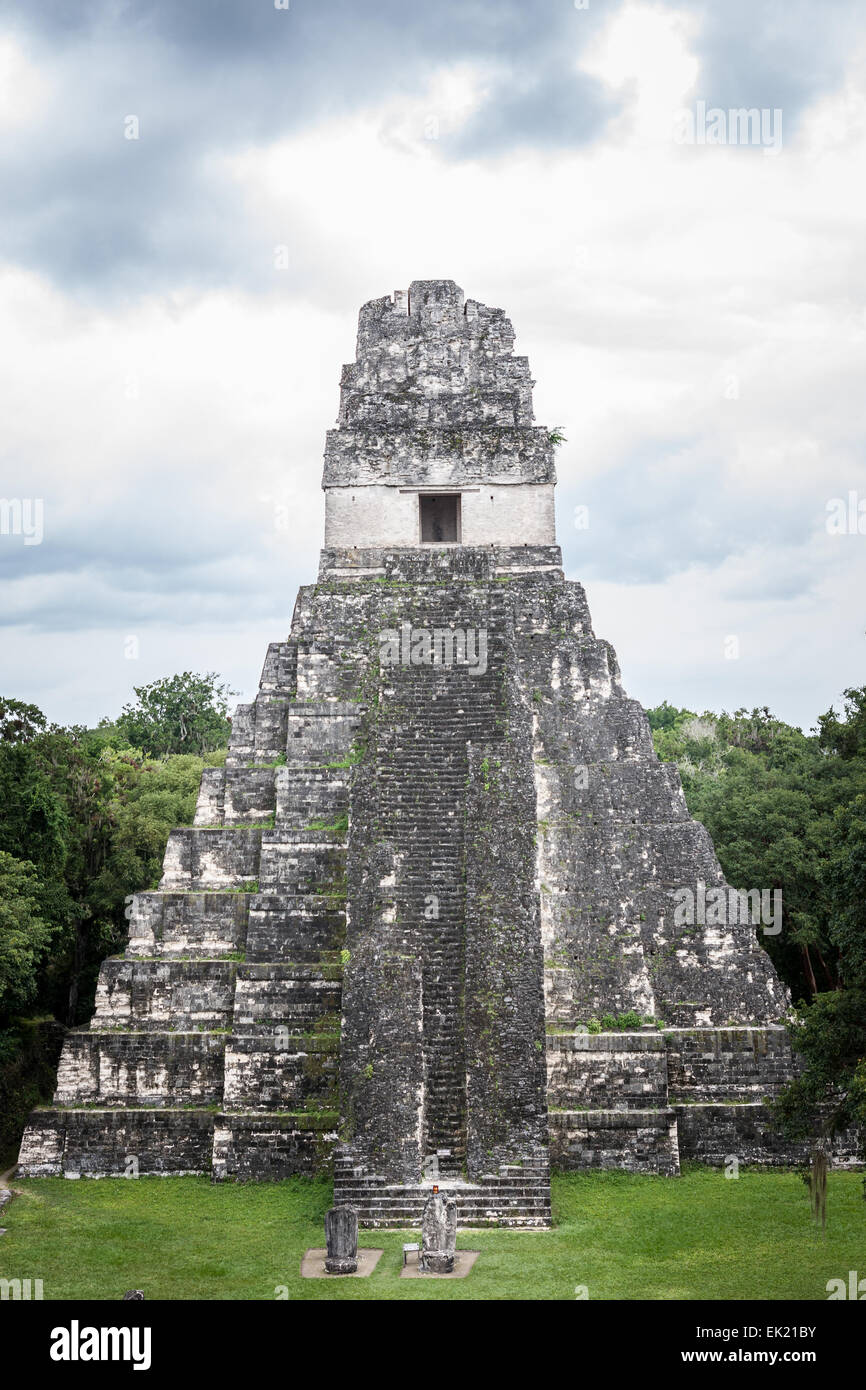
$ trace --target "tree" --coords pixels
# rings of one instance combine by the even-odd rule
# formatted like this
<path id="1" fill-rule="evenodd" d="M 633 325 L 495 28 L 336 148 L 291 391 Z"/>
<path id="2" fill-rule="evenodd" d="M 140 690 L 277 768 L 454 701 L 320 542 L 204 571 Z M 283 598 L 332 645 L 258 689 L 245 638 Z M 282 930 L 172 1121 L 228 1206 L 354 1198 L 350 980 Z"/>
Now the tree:
<path id="1" fill-rule="evenodd" d="M 792 1044 L 802 1061 L 803 1069 L 775 1103 L 778 1126 L 792 1138 L 827 1138 L 850 1126 L 866 1134 L 866 687 L 846 689 L 842 718 L 832 709 L 818 719 L 818 730 L 810 736 L 776 719 L 767 708 L 697 716 L 665 704 L 649 713 L 657 754 L 678 765 L 689 810 L 708 827 L 727 880 L 737 887 L 781 888 L 783 895 L 782 934 L 761 940 L 799 1005 L 790 1027 Z"/>
<path id="2" fill-rule="evenodd" d="M 35 735 L 46 727 L 46 719 L 37 706 L 6 697 L 0 697 L 0 742 L 5 743 L 29 742 Z"/>
<path id="3" fill-rule="evenodd" d="M 851 803 L 837 811 L 834 824 L 836 844 L 826 869 L 826 883 L 832 898 L 831 933 L 839 948 L 841 963 L 841 982 L 845 987 L 866 989 L 866 793 L 854 798 Z"/>
<path id="4" fill-rule="evenodd" d="M 740 888 L 782 889 L 783 922 L 781 935 L 760 938 L 795 999 L 809 999 L 822 990 L 838 987 L 839 949 L 830 931 L 833 890 L 826 876 L 838 837 L 837 811 L 866 789 L 866 760 L 828 755 L 817 736 L 810 736 L 776 718 L 765 708 L 718 715 L 708 712 L 700 716 L 665 705 L 650 713 L 656 750 L 660 758 L 677 763 L 690 813 L 707 825 L 728 882 Z"/>
<path id="5" fill-rule="evenodd" d="M 848 688 L 843 693 L 845 704 L 845 718 L 840 721 L 833 708 L 818 718 L 819 742 L 822 749 L 843 759 L 862 758 L 866 755 L 866 686 L 856 688 Z"/>
<path id="6" fill-rule="evenodd" d="M 861 793 L 835 811 L 833 844 L 824 867 L 823 879 L 829 902 L 828 936 L 838 956 L 838 976 L 835 990 L 818 993 L 791 1026 L 792 1045 L 805 1064 L 802 1073 L 785 1090 L 775 1106 L 780 1127 L 793 1136 L 819 1135 L 828 1137 L 850 1128 L 860 1133 L 861 1146 L 866 1138 L 866 794 Z M 824 717 L 823 729 L 832 729 L 830 745 L 837 759 L 866 765 L 866 745 L 856 729 L 862 728 L 862 700 L 847 703 L 853 733 L 829 715 Z"/>
<path id="7" fill-rule="evenodd" d="M 696 717 L 694 712 L 684 709 L 680 709 L 671 705 L 666 700 L 661 705 L 647 710 L 647 715 L 652 731 L 675 729 L 680 728 L 686 720 Z"/>
<path id="8" fill-rule="evenodd" d="M 123 742 L 151 757 L 163 757 L 169 754 L 202 754 L 226 746 L 232 724 L 227 716 L 229 698 L 236 694 L 212 672 L 201 674 L 185 672 L 134 688 L 138 703 L 126 705 L 113 727 Z M 102 720 L 100 728 L 111 728 L 110 721 Z"/>
<path id="9" fill-rule="evenodd" d="M 92 886 L 110 852 L 114 831 L 114 780 L 110 769 L 101 758 L 101 748 L 82 727 L 66 729 L 52 728 L 37 740 L 34 748 L 57 794 L 62 797 L 67 823 L 65 854 L 62 878 L 67 904 L 64 948 L 53 962 L 55 988 L 64 980 L 68 983 L 65 1005 L 52 993 L 51 1006 L 69 1025 L 83 1021 L 79 1004 L 82 979 L 91 965 L 103 958 L 115 940 L 111 922 L 104 920 L 92 899 Z"/>
<path id="10" fill-rule="evenodd" d="M 43 917 L 39 879 L 35 867 L 31 863 L 17 859 L 4 851 L 0 851 L 0 1021 L 8 1021 L 9 1016 L 31 1002 L 37 993 L 38 971 L 52 934 L 52 927 Z"/>
<path id="11" fill-rule="evenodd" d="M 43 734 L 31 742 L 0 742 L 0 849 L 34 863 L 44 880 L 57 875 L 62 871 L 66 853 L 68 817 L 63 791 L 56 788 L 42 753 Z"/>

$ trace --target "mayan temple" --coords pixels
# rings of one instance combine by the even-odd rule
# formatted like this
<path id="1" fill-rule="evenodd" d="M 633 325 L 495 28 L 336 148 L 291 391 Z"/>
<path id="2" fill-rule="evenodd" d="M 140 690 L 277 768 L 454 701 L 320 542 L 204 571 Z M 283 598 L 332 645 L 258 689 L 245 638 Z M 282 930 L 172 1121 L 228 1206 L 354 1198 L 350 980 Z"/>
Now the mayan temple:
<path id="1" fill-rule="evenodd" d="M 288 638 L 269 646 L 255 703 L 237 708 L 226 767 L 204 773 L 194 825 L 171 832 L 159 888 L 134 898 L 126 953 L 102 964 L 93 1021 L 65 1039 L 53 1107 L 33 1112 L 19 1158 L 22 1174 L 211 1173 L 218 1181 L 333 1171 L 337 1205 L 354 1204 L 364 1225 L 416 1225 L 433 1180 L 457 1198 L 460 1223 L 544 1226 L 550 1221 L 549 1168 L 613 1167 L 676 1176 L 681 1160 L 779 1162 L 791 1155 L 768 1130 L 766 1105 L 792 1073 L 782 1018 L 788 998 L 747 914 L 698 910 L 684 923 L 675 906 L 690 888 L 697 903 L 731 901 L 707 831 L 688 814 L 676 768 L 657 761 L 645 712 L 623 692 L 613 648 L 594 635 L 582 585 L 565 579 L 554 527 L 554 439 L 533 417 L 531 373 L 504 312 L 468 299 L 453 281 L 422 281 L 361 308 L 356 361 L 343 369 L 338 426 L 326 435 L 325 534 L 317 582 L 300 589 Z"/>

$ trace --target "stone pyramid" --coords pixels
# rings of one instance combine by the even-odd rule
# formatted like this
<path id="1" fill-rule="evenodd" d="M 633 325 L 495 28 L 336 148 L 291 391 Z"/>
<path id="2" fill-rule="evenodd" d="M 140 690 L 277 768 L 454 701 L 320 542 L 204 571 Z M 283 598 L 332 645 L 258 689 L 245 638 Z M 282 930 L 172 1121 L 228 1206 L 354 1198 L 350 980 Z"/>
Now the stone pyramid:
<path id="1" fill-rule="evenodd" d="M 92 1024 L 67 1035 L 53 1108 L 33 1112 L 20 1155 L 24 1174 L 211 1173 L 216 1179 L 273 1178 L 333 1169 L 336 1204 L 355 1204 L 365 1225 L 415 1225 L 433 1182 L 455 1195 L 462 1224 L 547 1225 L 550 1169 L 601 1166 L 675 1175 L 681 1158 L 775 1162 L 793 1155 L 768 1133 L 766 1104 L 792 1073 L 784 1027 L 787 996 L 747 914 L 699 910 L 682 922 L 682 901 L 733 903 L 705 828 L 688 815 L 676 768 L 657 761 L 645 712 L 623 692 L 614 650 L 593 633 L 583 587 L 565 579 L 554 530 L 554 441 L 533 419 L 529 368 L 503 312 L 466 299 L 453 281 L 422 281 L 361 308 L 356 362 L 344 368 L 338 426 L 327 434 L 324 477 L 326 519 L 318 582 L 300 589 L 288 640 L 270 645 L 255 703 L 237 708 L 227 766 L 204 774 L 194 825 L 171 833 L 159 889 L 135 897 L 126 954 L 103 963 Z"/>

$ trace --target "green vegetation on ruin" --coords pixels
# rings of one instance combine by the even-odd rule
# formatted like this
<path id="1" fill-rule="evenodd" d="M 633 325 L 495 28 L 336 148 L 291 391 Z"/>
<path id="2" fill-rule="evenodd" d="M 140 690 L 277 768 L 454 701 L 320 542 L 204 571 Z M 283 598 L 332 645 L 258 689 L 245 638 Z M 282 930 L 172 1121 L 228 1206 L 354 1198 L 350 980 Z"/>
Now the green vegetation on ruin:
<path id="1" fill-rule="evenodd" d="M 325 831 L 340 836 L 345 837 L 348 833 L 348 813 L 345 813 L 330 822 L 322 819 L 311 821 L 305 829 L 309 830 Z"/>

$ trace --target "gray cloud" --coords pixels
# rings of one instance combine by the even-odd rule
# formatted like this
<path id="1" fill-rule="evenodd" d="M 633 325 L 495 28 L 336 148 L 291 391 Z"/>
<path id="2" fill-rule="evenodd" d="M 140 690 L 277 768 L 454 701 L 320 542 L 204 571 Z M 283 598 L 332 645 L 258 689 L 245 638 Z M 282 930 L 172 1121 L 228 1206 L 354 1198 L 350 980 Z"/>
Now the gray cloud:
<path id="1" fill-rule="evenodd" d="M 0 581 L 5 587 L 5 601 L 0 610 L 0 627 L 29 623 L 39 630 L 141 621 L 185 625 L 213 618 L 230 622 L 286 615 L 287 594 L 315 574 L 319 536 L 316 532 L 290 538 L 274 528 L 271 512 L 264 506 L 245 506 L 238 514 L 227 502 L 226 495 L 201 498 L 191 484 L 136 479 L 108 505 L 54 516 L 49 496 L 45 511 L 45 537 L 40 545 L 26 545 L 19 536 L 0 536 Z"/>
<path id="2" fill-rule="evenodd" d="M 788 135 L 793 134 L 805 106 L 818 94 L 837 85 L 863 15 L 857 0 L 823 0 L 819 7 L 811 0 L 764 0 L 757 6 L 753 0 L 727 0 L 722 6 L 715 0 L 694 0 L 685 8 L 693 10 L 701 21 L 696 50 L 702 64 L 696 90 L 709 104 L 724 107 L 782 107 Z"/>
<path id="3" fill-rule="evenodd" d="M 6 143 L 0 166 L 6 201 L 0 254 L 82 293 L 137 294 L 188 285 L 230 284 L 273 292 L 268 230 L 251 225 L 236 191 L 215 168 L 219 157 L 399 94 L 414 99 L 438 66 L 457 60 L 482 63 L 491 70 L 486 99 L 462 130 L 437 144 L 439 158 L 458 159 L 502 156 L 520 148 L 556 149 L 584 144 L 600 135 L 616 108 L 595 80 L 574 70 L 581 49 L 621 5 L 618 0 L 577 12 L 566 0 L 471 3 L 461 0 L 407 6 L 403 0 L 292 0 L 289 11 L 239 0 L 140 0 L 136 3 L 53 1 L 7 7 L 6 25 L 26 36 L 31 53 L 50 67 L 56 105 L 45 123 Z M 824 0 L 819 14 L 802 0 L 754 6 L 750 1 L 691 0 L 701 25 L 697 43 L 703 66 L 696 89 L 712 103 L 783 105 L 788 133 L 804 103 L 839 76 L 855 17 L 849 0 Z M 316 272 L 302 256 L 277 289 L 285 293 Z M 128 113 L 140 116 L 141 139 L 125 141 L 121 124 Z M 301 219 L 285 233 L 304 241 Z"/>
<path id="4" fill-rule="evenodd" d="M 710 570 L 758 545 L 769 548 L 804 547 L 824 521 L 824 488 L 816 482 L 814 499 L 767 491 L 750 497 L 730 479 L 723 453 L 702 439 L 658 441 L 609 464 L 605 470 L 577 486 L 559 471 L 559 531 L 566 567 L 583 578 L 628 584 L 656 584 L 697 566 Z M 761 597 L 790 598 L 811 590 L 819 577 L 798 554 L 784 571 L 763 575 L 755 593 Z M 575 506 L 587 507 L 589 523 L 585 530 L 575 527 Z M 737 597 L 749 596 L 742 588 Z"/>

